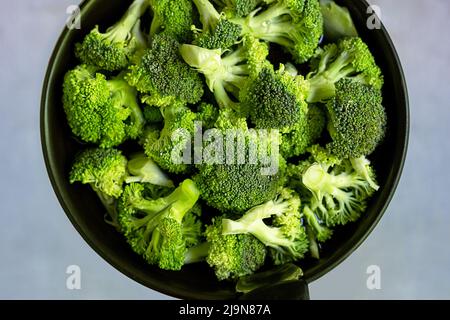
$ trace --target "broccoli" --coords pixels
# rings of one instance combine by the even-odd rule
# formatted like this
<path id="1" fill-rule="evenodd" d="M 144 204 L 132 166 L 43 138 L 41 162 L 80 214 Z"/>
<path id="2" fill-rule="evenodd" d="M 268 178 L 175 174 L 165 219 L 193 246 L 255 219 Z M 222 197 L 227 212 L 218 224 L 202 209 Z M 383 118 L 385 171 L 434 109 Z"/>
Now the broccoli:
<path id="1" fill-rule="evenodd" d="M 284 181 L 285 162 L 273 148 L 279 145 L 279 135 L 257 136 L 253 131 L 248 129 L 245 118 L 240 118 L 232 109 L 221 109 L 215 126 L 233 140 L 233 144 L 223 143 L 223 160 L 216 163 L 206 161 L 198 166 L 199 173 L 193 178 L 197 183 L 201 191 L 201 197 L 210 206 L 225 212 L 241 212 L 249 209 L 274 197 L 279 187 Z M 265 172 L 268 167 L 264 159 L 268 156 L 278 166 L 276 171 Z"/>
<path id="2" fill-rule="evenodd" d="M 199 12 L 202 25 L 202 29 L 200 30 L 194 29 L 195 35 L 195 39 L 194 44 L 207 49 L 219 49 L 224 50 L 234 45 L 239 40 L 242 30 L 240 26 L 227 20 L 224 15 L 221 15 L 208 0 L 193 0 Z"/>
<path id="3" fill-rule="evenodd" d="M 268 49 L 267 45 L 258 41 L 258 40 L 247 37 L 237 49 L 230 52 L 225 52 L 219 49 L 214 50 L 202 48 L 194 45 L 182 45 L 180 51 L 183 58 L 188 64 L 199 72 L 205 75 L 207 84 L 210 90 L 214 93 L 217 103 L 221 108 L 230 107 L 239 110 L 239 105 L 236 101 L 239 97 L 239 91 L 245 84 L 249 75 L 256 75 L 266 63 L 266 58 L 268 54 Z M 228 94 L 234 95 L 235 100 Z"/>
<path id="4" fill-rule="evenodd" d="M 253 11 L 262 3 L 268 3 L 276 0 L 213 0 L 216 5 L 224 12 L 228 15 L 234 17 L 245 17 L 249 15 Z"/>
<path id="5" fill-rule="evenodd" d="M 95 149 L 88 149 L 82 152 L 76 159 L 70 173 L 70 183 L 79 182 L 86 184 L 90 184 L 94 190 L 99 191 L 108 196 L 116 198 L 122 195 L 123 183 L 139 182 L 167 188 L 174 188 L 173 183 L 159 167 L 150 159 L 142 153 L 135 154 L 128 161 L 121 151 L 114 149 L 105 149 L 97 148 Z"/>
<path id="6" fill-rule="evenodd" d="M 305 119 L 307 111 L 307 103 L 305 102 L 308 90 L 308 85 L 301 76 L 293 76 L 284 70 L 283 65 L 278 72 L 274 72 L 272 67 L 265 67 L 256 77 L 249 80 L 244 88 L 240 91 L 240 95 L 242 104 L 242 110 L 249 110 L 250 118 L 256 128 L 269 129 L 277 129 L 282 130 L 289 129 L 297 123 Z"/>
<path id="7" fill-rule="evenodd" d="M 287 188 L 282 188 L 279 192 L 275 199 L 255 207 L 246 212 L 239 220 L 223 219 L 223 235 L 236 234 L 251 234 L 261 241 L 264 245 L 270 248 L 270 253 L 273 260 L 276 265 L 301 259 L 308 250 L 308 242 L 306 233 L 301 224 L 300 202 L 300 198 L 294 191 Z M 272 224 L 268 225 L 265 221 L 265 219 L 273 218 Z"/>
<path id="8" fill-rule="evenodd" d="M 145 153 L 162 168 L 172 173 L 186 173 L 190 170 L 190 166 L 182 161 L 177 161 L 174 157 L 175 154 L 179 155 L 186 150 L 190 150 L 191 138 L 194 134 L 194 122 L 196 119 L 196 114 L 186 107 L 181 105 L 174 105 L 163 109 L 164 122 L 164 126 L 161 131 L 156 127 L 149 127 L 145 133 L 144 144 Z"/>
<path id="9" fill-rule="evenodd" d="M 266 256 L 267 251 L 264 245 L 257 239 L 251 235 L 222 235 L 222 217 L 215 217 L 211 225 L 206 227 L 205 235 L 207 242 L 192 248 L 188 251 L 185 262 L 190 263 L 197 262 L 205 260 L 215 271 L 216 276 L 219 280 L 234 279 L 251 274 L 263 266 Z"/>
<path id="10" fill-rule="evenodd" d="M 202 103 L 198 106 L 197 111 L 197 120 L 202 122 L 202 126 L 207 129 L 210 129 L 214 127 L 217 120 L 219 116 L 219 109 L 215 106 L 211 104 L 207 103 Z"/>
<path id="11" fill-rule="evenodd" d="M 140 24 L 138 21 L 148 7 L 148 0 L 135 0 L 121 19 L 104 33 L 100 32 L 97 25 L 85 38 L 82 43 L 76 44 L 76 55 L 85 64 L 96 66 L 101 69 L 109 71 L 116 71 L 125 69 L 129 64 L 136 52 L 140 51 L 145 44 L 142 43 L 142 36 L 139 29 Z M 133 28 L 137 25 L 137 28 Z"/>
<path id="12" fill-rule="evenodd" d="M 127 167 L 128 171 L 131 175 L 125 179 L 125 183 L 131 183 L 135 182 L 146 183 L 167 187 L 174 187 L 173 183 L 161 169 L 150 159 L 143 153 L 139 153 L 134 155 L 129 159 Z"/>
<path id="13" fill-rule="evenodd" d="M 148 263 L 156 265 L 165 270 L 180 270 L 184 263 L 187 246 L 186 238 L 183 233 L 183 222 L 184 218 L 197 202 L 199 196 L 199 192 L 192 180 L 187 179 L 180 184 L 171 194 L 165 197 L 154 200 L 145 198 L 143 194 L 145 190 L 142 184 L 134 183 L 126 186 L 123 194 L 119 200 L 118 209 L 120 225 L 125 236 L 134 251 L 138 254 L 143 256 Z"/>
<path id="14" fill-rule="evenodd" d="M 310 148 L 311 157 L 297 165 L 297 172 L 294 168 L 289 171 L 289 175 L 296 175 L 301 178 L 302 184 L 309 194 L 309 198 L 304 197 L 310 210 L 328 227 L 332 227 L 336 225 L 344 225 L 350 222 L 356 221 L 365 210 L 367 206 L 367 202 L 377 189 L 374 172 L 370 167 L 367 159 L 357 159 L 354 163 L 358 171 L 354 168 L 350 160 L 341 160 L 335 156 L 330 154 L 320 146 L 314 146 Z M 312 216 L 307 214 L 307 220 L 316 233 L 320 231 Z M 317 237 L 323 240 L 327 238 L 326 235 Z"/>
<path id="15" fill-rule="evenodd" d="M 137 92 L 124 81 L 121 75 L 111 80 L 107 80 L 103 74 L 97 73 L 95 68 L 83 65 L 81 65 L 70 71 L 66 75 L 64 79 L 63 94 L 63 106 L 67 116 L 68 122 L 74 134 L 86 142 L 96 143 L 105 148 L 117 146 L 128 139 L 134 139 L 143 133 L 144 119 L 139 105 L 137 99 Z"/>
<path id="16" fill-rule="evenodd" d="M 279 0 L 274 2 L 266 9 L 260 10 L 256 10 L 246 17 L 238 18 L 231 18 L 230 21 L 241 26 L 243 35 L 250 35 L 259 39 L 267 41 L 281 45 L 285 49 L 292 55 L 297 63 L 304 63 L 313 56 L 321 38 L 323 33 L 323 19 L 318 0 Z"/>
<path id="17" fill-rule="evenodd" d="M 333 1 L 329 0 L 321 1 L 321 11 L 323 16 L 324 24 L 324 35 L 328 41 L 335 41 L 341 38 L 346 37 L 357 37 L 358 35 L 357 31 L 349 11 L 346 7 L 342 7 L 338 5 Z"/>
<path id="18" fill-rule="evenodd" d="M 383 76 L 380 69 L 376 64 L 374 57 L 365 43 L 358 37 L 352 37 L 348 38 L 344 38 L 335 43 L 330 44 L 318 49 L 315 56 L 311 61 L 312 72 L 307 77 L 310 84 L 310 92 L 307 99 L 309 103 L 325 101 L 333 97 L 336 91 L 335 84 L 342 79 L 350 79 L 353 81 L 369 85 L 377 89 L 381 89 L 384 83 Z"/>
<path id="19" fill-rule="evenodd" d="M 384 138 L 386 128 L 387 118 L 385 110 L 382 104 L 382 96 L 381 91 L 372 87 L 347 79 L 343 79 L 336 84 L 336 96 L 326 103 L 329 117 L 328 128 L 332 141 L 327 147 L 331 150 L 331 152 L 341 158 L 357 158 L 371 154 Z"/>
<path id="20" fill-rule="evenodd" d="M 166 33 L 162 33 L 155 36 L 152 41 L 150 48 L 146 50 L 139 64 L 131 66 L 126 78 L 130 85 L 136 87 L 138 91 L 144 94 L 143 101 L 149 105 L 161 107 L 165 107 L 175 103 L 186 103 L 195 104 L 199 102 L 203 94 L 203 84 L 199 74 L 190 68 L 181 58 L 179 54 L 179 44 L 173 37 Z"/>
<path id="21" fill-rule="evenodd" d="M 122 190 L 123 183 L 127 174 L 127 161 L 126 157 L 122 155 L 121 151 L 114 149 L 97 149 L 87 149 L 78 155 L 71 169 L 69 179 L 71 183 L 80 182 L 84 184 L 89 184 L 94 190 L 111 197 L 117 198 L 122 194 L 123 188 Z"/>
<path id="22" fill-rule="evenodd" d="M 326 126 L 326 115 L 320 105 L 310 105 L 306 116 L 304 119 L 300 119 L 293 127 L 290 131 L 283 133 L 282 138 L 282 142 L 280 146 L 280 152 L 283 157 L 287 159 L 307 153 L 307 149 L 311 146 L 321 137 L 322 133 Z"/>
<path id="23" fill-rule="evenodd" d="M 199 173 L 194 179 L 198 184 L 202 194 L 202 198 L 210 206 L 225 212 L 230 211 L 237 212 L 244 211 L 273 197 L 276 193 L 282 179 L 282 175 L 279 171 L 276 175 L 262 175 L 260 165 L 248 164 L 236 164 L 232 165 L 224 164 L 218 164 L 216 165 L 206 165 L 202 166 Z"/>
<path id="24" fill-rule="evenodd" d="M 153 14 L 153 18 L 150 30 L 150 36 L 153 37 L 162 31 L 171 35 L 181 42 L 189 42 L 191 37 L 191 26 L 194 22 L 194 9 L 191 0 L 147 0 L 150 4 Z"/>

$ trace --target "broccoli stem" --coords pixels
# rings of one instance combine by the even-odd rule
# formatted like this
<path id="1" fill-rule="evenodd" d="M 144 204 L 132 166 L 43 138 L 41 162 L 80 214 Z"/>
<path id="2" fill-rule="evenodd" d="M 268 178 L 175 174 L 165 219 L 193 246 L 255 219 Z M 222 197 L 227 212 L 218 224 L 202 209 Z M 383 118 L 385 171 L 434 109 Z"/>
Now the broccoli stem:
<path id="1" fill-rule="evenodd" d="M 282 232 L 279 228 L 271 227 L 267 226 L 262 220 L 255 221 L 250 224 L 246 224 L 241 222 L 227 219 L 223 219 L 223 235 L 238 234 L 251 234 L 261 241 L 265 246 L 277 249 L 280 247 L 289 247 L 292 243 L 286 239 Z"/>
<path id="2" fill-rule="evenodd" d="M 316 238 L 312 229 L 309 225 L 306 225 L 306 231 L 308 236 L 309 244 L 309 248 L 311 256 L 316 259 L 320 259 L 319 248 L 319 247 L 316 241 Z"/>
<path id="3" fill-rule="evenodd" d="M 120 20 L 110 28 L 107 31 L 106 35 L 108 40 L 112 42 L 122 42 L 128 39 L 131 31 L 139 19 L 144 13 L 147 9 L 149 5 L 149 0 L 135 0 L 130 6 Z"/>
<path id="4" fill-rule="evenodd" d="M 150 183 L 154 185 L 169 187 L 174 187 L 173 183 L 159 167 L 149 158 L 144 154 L 139 154 L 128 161 L 128 170 L 131 175 L 125 179 L 126 184 L 127 183 L 139 182 L 144 183 Z"/>
<path id="5" fill-rule="evenodd" d="M 260 13 L 257 9 L 248 16 L 249 17 L 243 18 L 236 18 L 230 19 L 230 21 L 239 25 L 242 27 L 242 34 L 249 34 L 261 39 L 269 41 L 269 39 L 265 37 L 269 36 L 271 39 L 276 40 L 278 34 L 282 34 L 286 32 L 286 30 L 280 29 L 278 27 L 278 23 L 286 22 L 286 19 L 283 18 L 284 15 L 289 15 L 290 12 L 286 5 L 282 2 L 278 2 Z"/>
<path id="6" fill-rule="evenodd" d="M 196 246 L 189 248 L 185 256 L 185 264 L 189 264 L 201 262 L 205 260 L 208 255 L 210 245 L 207 241 Z"/>
<path id="7" fill-rule="evenodd" d="M 356 172 L 360 175 L 369 183 L 370 187 L 374 189 L 376 191 L 378 191 L 380 187 L 374 180 L 371 176 L 368 170 L 370 163 L 364 156 L 361 157 L 356 159 L 352 159 L 350 160 L 353 168 L 354 168 Z"/>
<path id="8" fill-rule="evenodd" d="M 343 190 L 339 190 L 354 186 L 356 181 L 352 176 L 344 173 L 337 175 L 333 175 L 328 173 L 326 168 L 319 164 L 315 164 L 310 167 L 303 175 L 303 183 L 307 188 L 316 192 L 323 192 L 328 193 L 332 195 L 338 195 Z"/>
<path id="9" fill-rule="evenodd" d="M 220 15 L 215 8 L 209 1 L 205 0 L 193 0 L 193 1 L 197 8 L 199 12 L 200 16 L 200 20 L 203 26 L 204 31 L 205 30 L 210 30 L 210 31 L 214 29 L 220 19 Z"/>
<path id="10" fill-rule="evenodd" d="M 240 219 L 235 221 L 228 219 L 222 219 L 223 235 L 232 234 L 251 234 L 260 240 L 265 245 L 276 249 L 280 247 L 289 247 L 292 243 L 286 239 L 282 232 L 279 228 L 270 227 L 265 224 L 263 220 L 280 214 L 286 210 L 286 204 L 284 203 L 279 204 L 273 201 L 270 201 L 262 205 L 257 206 L 251 209 Z"/>
<path id="11" fill-rule="evenodd" d="M 314 213 L 310 208 L 309 206 L 305 206 L 303 210 L 303 212 L 306 218 L 308 224 L 315 232 L 316 237 L 318 241 L 323 242 L 327 240 L 331 237 L 332 233 L 329 229 L 321 225 L 318 220 Z"/>

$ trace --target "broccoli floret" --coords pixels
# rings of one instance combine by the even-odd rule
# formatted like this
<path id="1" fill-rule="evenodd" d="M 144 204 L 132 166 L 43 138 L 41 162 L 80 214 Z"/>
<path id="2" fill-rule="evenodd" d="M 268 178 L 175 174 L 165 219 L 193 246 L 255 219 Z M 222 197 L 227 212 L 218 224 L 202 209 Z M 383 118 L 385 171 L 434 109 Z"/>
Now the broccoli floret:
<path id="1" fill-rule="evenodd" d="M 161 107 L 165 107 L 175 103 L 187 103 L 194 104 L 199 102 L 203 94 L 203 84 L 199 74 L 190 68 L 181 58 L 179 52 L 179 44 L 173 37 L 165 33 L 154 36 L 150 49 L 147 49 L 139 64 L 130 67 L 130 72 L 126 75 L 126 80 L 140 92 L 144 94 L 143 101 L 149 105 Z"/>
<path id="2" fill-rule="evenodd" d="M 303 63 L 310 59 L 314 54 L 323 33 L 323 19 L 318 0 L 279 0 L 272 3 L 267 9 L 261 10 L 256 10 L 246 17 L 240 18 L 231 18 L 230 21 L 242 26 L 243 35 L 249 35 L 267 41 L 281 45 L 284 48 L 292 55 L 297 63 Z"/>
<path id="3" fill-rule="evenodd" d="M 219 49 L 224 50 L 234 45 L 238 41 L 241 34 L 241 27 L 227 20 L 224 15 L 221 15 L 208 0 L 193 0 L 199 12 L 202 25 L 202 29 L 200 30 L 194 29 L 195 35 L 195 39 L 194 44 L 207 49 Z"/>
<path id="4" fill-rule="evenodd" d="M 84 39 L 83 42 L 76 45 L 76 55 L 83 63 L 99 67 L 101 69 L 109 71 L 115 71 L 124 69 L 128 66 L 134 55 L 137 51 L 141 50 L 143 45 L 139 29 L 132 29 L 136 25 L 141 25 L 138 21 L 148 7 L 148 0 L 135 0 L 121 19 L 113 26 L 108 29 L 105 33 L 101 33 L 97 25 Z"/>
<path id="5" fill-rule="evenodd" d="M 87 149 L 77 156 L 70 173 L 70 183 L 80 182 L 84 184 L 89 184 L 95 190 L 113 198 L 117 198 L 121 195 L 123 190 L 122 188 L 124 180 L 127 175 L 127 160 L 118 149 L 100 149 Z"/>
<path id="6" fill-rule="evenodd" d="M 199 174 L 193 178 L 198 184 L 202 194 L 202 198 L 210 206 L 225 212 L 231 211 L 236 212 L 244 211 L 273 197 L 276 193 L 282 179 L 281 171 L 274 175 L 263 175 L 261 172 L 261 166 L 256 164 L 234 164 L 234 165 L 220 164 L 216 165 L 202 165 Z"/>
<path id="7" fill-rule="evenodd" d="M 367 202 L 377 189 L 374 172 L 370 167 L 368 160 L 358 159 L 354 166 L 358 167 L 359 172 L 355 170 L 350 160 L 340 160 L 334 156 L 329 154 L 326 150 L 318 146 L 314 146 L 309 150 L 312 153 L 311 158 L 302 162 L 296 167 L 297 171 L 291 167 L 289 174 L 301 179 L 301 183 L 305 189 L 303 198 L 308 205 L 310 210 L 315 213 L 320 220 L 328 227 L 332 227 L 336 225 L 344 225 L 350 222 L 356 221 L 365 210 L 367 206 Z M 314 220 L 308 218 L 308 222 L 317 234 L 319 228 L 316 227 Z"/>
<path id="8" fill-rule="evenodd" d="M 301 223 L 300 202 L 299 196 L 292 190 L 284 188 L 279 193 L 275 199 L 258 206 L 254 207 L 248 211 L 238 220 L 223 219 L 223 235 L 236 234 L 251 234 L 261 241 L 264 245 L 270 248 L 270 254 L 275 264 L 277 265 L 301 259 L 308 250 L 308 241 L 306 233 Z M 268 226 L 265 219 L 273 218 L 272 222 Z"/>
<path id="9" fill-rule="evenodd" d="M 346 7 L 342 7 L 338 5 L 333 1 L 328 0 L 326 1 L 321 1 L 321 11 L 323 16 L 324 24 L 324 34 L 328 41 L 336 41 L 344 37 L 357 37 L 358 35 L 357 31 L 349 11 Z"/>
<path id="10" fill-rule="evenodd" d="M 165 270 L 180 270 L 184 263 L 187 246 L 186 239 L 183 233 L 183 220 L 186 214 L 193 208 L 199 197 L 199 191 L 193 182 L 188 179 L 183 182 L 168 196 L 154 200 L 146 199 L 143 195 L 145 190 L 143 185 L 134 183 L 126 186 L 124 192 L 119 201 L 118 209 L 119 215 L 119 221 L 123 232 L 127 240 L 135 252 L 143 256 L 148 263 L 156 265 Z"/>
<path id="11" fill-rule="evenodd" d="M 163 169 L 173 173 L 187 173 L 190 169 L 190 165 L 184 162 L 183 159 L 175 159 L 174 155 L 181 155 L 191 144 L 191 139 L 194 135 L 196 114 L 186 107 L 181 105 L 174 105 L 163 109 L 164 123 L 164 128 L 160 131 L 155 127 L 147 129 L 145 134 L 144 143 L 145 153 Z"/>
<path id="12" fill-rule="evenodd" d="M 289 132 L 283 133 L 282 139 L 282 143 L 280 146 L 280 151 L 282 156 L 287 159 L 307 153 L 307 149 L 315 143 L 321 136 L 326 126 L 326 115 L 320 105 L 312 105 L 308 107 L 308 112 L 305 118 L 298 121 Z"/>
<path id="13" fill-rule="evenodd" d="M 376 89 L 381 89 L 384 82 L 382 73 L 368 47 L 359 37 L 342 38 L 337 44 L 330 44 L 322 48 L 318 49 L 315 57 L 311 61 L 312 72 L 307 76 L 311 87 L 308 99 L 309 103 L 325 101 L 333 97 L 336 91 L 335 84 L 340 80 L 345 78 L 357 82 L 372 86 Z"/>
<path id="14" fill-rule="evenodd" d="M 140 182 L 141 183 L 148 183 L 161 186 L 168 187 L 170 188 L 174 186 L 173 183 L 161 169 L 149 158 L 143 153 L 139 153 L 134 155 L 129 159 L 127 167 L 128 171 L 131 175 L 125 179 L 126 183 Z"/>
<path id="15" fill-rule="evenodd" d="M 158 124 L 163 122 L 164 120 L 162 113 L 159 107 L 152 106 L 146 105 L 143 109 L 143 116 L 147 123 L 154 124 Z"/>
<path id="16" fill-rule="evenodd" d="M 63 105 L 67 116 L 68 122 L 74 134 L 86 142 L 92 142 L 106 148 L 116 146 L 128 139 L 134 139 L 143 133 L 144 119 L 139 105 L 137 99 L 137 93 L 135 89 L 131 87 L 119 76 L 112 80 L 107 80 L 103 74 L 97 73 L 95 68 L 82 65 L 70 71 L 65 75 L 63 90 Z"/>
<path id="17" fill-rule="evenodd" d="M 214 2 L 222 11 L 227 13 L 227 15 L 234 17 L 245 17 L 249 15 L 253 11 L 262 3 L 268 3 L 276 0 L 213 0 Z"/>
<path id="18" fill-rule="evenodd" d="M 253 273 L 263 266 L 267 251 L 264 245 L 257 239 L 251 235 L 222 235 L 222 217 L 215 217 L 211 225 L 206 227 L 205 235 L 207 242 L 192 248 L 187 252 L 186 259 L 186 263 L 191 263 L 205 260 L 215 271 L 216 276 L 219 280 L 236 279 Z"/>
<path id="19" fill-rule="evenodd" d="M 307 110 L 306 98 L 308 90 L 308 85 L 301 76 L 293 76 L 284 70 L 284 65 L 276 73 L 272 67 L 266 67 L 254 78 L 250 79 L 245 87 L 240 91 L 240 95 L 242 104 L 242 110 L 249 110 L 251 120 L 256 128 L 285 130 L 290 128 L 300 121 L 305 121 Z"/>
<path id="20" fill-rule="evenodd" d="M 245 84 L 249 75 L 257 74 L 266 63 L 266 58 L 268 54 L 268 48 L 266 44 L 262 43 L 255 39 L 246 38 L 240 46 L 236 50 L 229 52 L 225 52 L 219 49 L 214 50 L 202 48 L 194 45 L 182 45 L 180 51 L 183 58 L 188 64 L 199 72 L 205 75 L 207 84 L 209 88 L 214 94 L 217 102 L 220 107 L 230 107 L 235 109 L 239 109 L 239 105 L 236 101 L 239 97 L 239 91 Z M 230 93 L 235 99 L 230 98 Z"/>
<path id="21" fill-rule="evenodd" d="M 190 42 L 191 38 L 191 27 L 194 22 L 194 9 L 191 0 L 149 0 L 153 15 L 150 33 L 152 38 L 162 31 L 171 35 L 181 42 Z"/>
<path id="22" fill-rule="evenodd" d="M 383 139 L 385 135 L 387 119 L 386 112 L 382 104 L 382 96 L 381 91 L 372 87 L 356 82 L 347 79 L 343 79 L 336 84 L 336 96 L 326 103 L 329 117 L 328 128 L 332 141 L 328 146 L 332 153 L 342 158 L 357 158 L 371 154 Z"/>
<path id="23" fill-rule="evenodd" d="M 202 122 L 203 129 L 204 128 L 209 129 L 213 128 L 219 116 L 219 109 L 215 106 L 211 104 L 207 103 L 202 103 L 198 106 L 197 113 L 197 120 Z"/>

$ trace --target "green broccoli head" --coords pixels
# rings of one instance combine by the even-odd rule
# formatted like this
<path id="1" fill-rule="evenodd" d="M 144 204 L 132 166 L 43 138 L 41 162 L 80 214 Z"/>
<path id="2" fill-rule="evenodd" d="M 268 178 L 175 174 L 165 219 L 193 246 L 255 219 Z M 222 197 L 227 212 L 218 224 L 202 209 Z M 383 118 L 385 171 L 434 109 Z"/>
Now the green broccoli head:
<path id="1" fill-rule="evenodd" d="M 270 199 L 275 195 L 282 180 L 282 173 L 280 172 L 274 175 L 265 175 L 261 173 L 261 166 L 256 164 L 246 164 L 236 165 L 219 164 L 217 165 L 206 165 L 202 166 L 198 175 L 194 177 L 201 191 L 202 198 L 210 206 L 225 212 L 241 212 Z"/>
<path id="2" fill-rule="evenodd" d="M 243 35 L 250 35 L 259 39 L 278 44 L 287 50 L 294 58 L 297 63 L 304 63 L 313 56 L 321 38 L 323 33 L 323 19 L 318 0 L 283 0 L 281 1 L 272 1 L 268 8 L 261 10 L 255 10 L 246 17 L 238 18 L 231 18 L 230 21 L 243 27 Z"/>
<path id="3" fill-rule="evenodd" d="M 342 158 L 357 158 L 371 154 L 384 138 L 386 129 L 387 118 L 385 110 L 382 104 L 382 96 L 381 91 L 358 82 L 354 82 L 348 79 L 343 79 L 336 84 L 336 94 L 334 98 L 327 102 L 327 108 L 329 117 L 328 128 L 332 141 L 328 146 L 331 152 Z"/>
<path id="4" fill-rule="evenodd" d="M 148 7 L 148 0 L 135 0 L 121 19 L 104 33 L 100 32 L 97 25 L 84 39 L 83 42 L 76 45 L 76 55 L 84 64 L 92 65 L 104 70 L 111 71 L 116 71 L 125 69 L 133 58 L 136 52 L 141 51 L 143 44 L 141 40 L 138 28 L 133 30 L 134 27 L 140 25 L 139 20 Z"/>
<path id="5" fill-rule="evenodd" d="M 138 184 L 134 183 L 126 186 L 123 194 L 119 200 L 118 207 L 118 219 L 125 236 L 134 251 L 143 256 L 145 260 L 152 264 L 158 265 L 161 269 L 170 270 L 180 270 L 184 264 L 185 256 L 187 250 L 188 244 L 183 232 L 183 222 L 184 218 L 197 202 L 199 196 L 199 192 L 196 185 L 189 179 L 182 182 L 172 193 L 165 197 L 157 199 L 149 199 L 145 198 L 145 188 L 143 184 Z"/>
<path id="6" fill-rule="evenodd" d="M 143 101 L 149 105 L 161 107 L 166 107 L 176 103 L 186 103 L 195 104 L 199 102 L 203 94 L 203 84 L 199 74 L 190 68 L 181 58 L 179 54 L 179 43 L 173 37 L 166 33 L 161 33 L 154 37 L 150 48 L 146 50 L 139 64 L 130 67 L 130 72 L 126 75 L 126 80 L 140 92 L 144 94 Z"/>
<path id="7" fill-rule="evenodd" d="M 186 107 L 181 105 L 172 105 L 174 106 L 164 108 L 163 112 L 164 120 L 164 126 L 161 131 L 156 127 L 149 127 L 145 134 L 144 143 L 144 147 L 146 155 L 156 162 L 161 168 L 172 173 L 180 174 L 189 172 L 191 166 L 184 161 L 183 155 L 185 150 L 189 150 L 195 130 L 195 122 L 197 118 L 196 114 Z"/>
<path id="8" fill-rule="evenodd" d="M 275 73 L 271 67 L 267 67 L 262 70 L 254 79 L 250 79 L 240 93 L 243 110 L 249 110 L 251 120 L 256 128 L 269 129 L 289 130 L 293 126 L 301 121 L 305 121 L 307 110 L 307 105 L 305 101 L 308 89 L 308 85 L 301 76 L 293 76 L 287 72 L 285 72 L 283 67 Z"/>
<path id="9" fill-rule="evenodd" d="M 70 174 L 70 183 L 81 182 L 81 183 L 91 185 L 94 190 L 111 197 L 118 198 L 122 193 L 124 180 L 127 174 L 127 159 L 123 156 L 121 152 L 115 149 L 100 149 L 88 149 L 79 154 L 72 167 Z"/>
<path id="10" fill-rule="evenodd" d="M 318 49 L 316 55 L 311 61 L 311 67 L 313 71 L 308 75 L 308 80 L 310 84 L 310 92 L 307 101 L 311 103 L 316 102 L 325 101 L 333 97 L 336 91 L 335 84 L 343 79 L 350 79 L 355 82 L 357 82 L 371 86 L 378 90 L 382 88 L 384 81 L 382 73 L 367 45 L 358 37 L 341 38 L 336 44 L 329 44 L 322 49 Z"/>
<path id="11" fill-rule="evenodd" d="M 252 208 L 245 213 L 239 220 L 223 219 L 223 235 L 251 234 L 262 242 L 265 246 L 270 248 L 270 254 L 275 264 L 282 264 L 301 259 L 308 250 L 308 241 L 306 233 L 301 224 L 300 199 L 298 195 L 292 190 L 283 187 L 274 199 Z M 273 218 L 271 223 L 267 224 L 266 219 Z"/>
<path id="12" fill-rule="evenodd" d="M 222 16 L 208 0 L 193 0 L 193 1 L 199 12 L 202 25 L 202 30 L 195 30 L 195 39 L 194 44 L 207 49 L 219 49 L 224 50 L 234 45 L 238 41 L 241 34 L 241 27 L 227 20 L 223 14 Z"/>
<path id="13" fill-rule="evenodd" d="M 326 114 L 320 105 L 310 105 L 306 117 L 301 119 L 292 127 L 290 131 L 283 133 L 282 139 L 282 143 L 280 146 L 280 151 L 282 156 L 287 159 L 307 153 L 308 148 L 312 146 L 321 136 L 326 126 Z"/>
<path id="14" fill-rule="evenodd" d="M 120 76 L 112 80 L 108 81 L 104 75 L 96 72 L 96 68 L 82 65 L 70 71 L 66 75 L 64 79 L 63 92 L 63 106 L 70 126 L 74 134 L 86 142 L 96 143 L 105 148 L 116 146 L 128 139 L 134 139 L 142 134 L 145 120 L 137 100 L 137 93 L 134 88 L 130 87 Z"/>
<path id="15" fill-rule="evenodd" d="M 194 23 L 194 10 L 192 2 L 189 0 L 147 0 L 150 4 L 153 13 L 153 17 L 150 34 L 153 37 L 162 31 L 169 34 L 182 43 L 190 42 L 191 38 L 191 27 Z"/>
<path id="16" fill-rule="evenodd" d="M 209 265 L 214 268 L 216 276 L 219 280 L 234 279 L 253 273 L 263 266 L 266 255 L 266 248 L 260 241 L 253 236 L 248 234 L 232 235 L 223 235 L 222 218 L 218 217 L 213 220 L 213 224 L 207 227 L 205 233 L 209 248 L 206 260 Z"/>
<path id="17" fill-rule="evenodd" d="M 214 94 L 218 105 L 222 108 L 229 107 L 239 111 L 239 91 L 245 84 L 249 75 L 253 74 L 260 70 L 265 63 L 268 52 L 267 45 L 251 38 L 245 38 L 242 43 L 237 49 L 225 52 L 219 49 L 213 50 L 186 44 L 181 46 L 180 51 L 183 58 L 191 67 L 196 69 L 200 73 L 204 74 L 208 87 Z"/>

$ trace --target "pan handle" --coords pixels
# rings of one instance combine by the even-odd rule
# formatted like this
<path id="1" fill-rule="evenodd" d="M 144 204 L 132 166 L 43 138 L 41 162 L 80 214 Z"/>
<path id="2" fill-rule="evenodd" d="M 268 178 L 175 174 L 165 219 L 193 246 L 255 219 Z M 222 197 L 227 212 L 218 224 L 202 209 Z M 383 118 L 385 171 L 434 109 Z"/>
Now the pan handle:
<path id="1" fill-rule="evenodd" d="M 286 281 L 262 287 L 253 290 L 241 296 L 239 300 L 310 300 L 308 285 L 305 280 L 299 279 L 301 280 L 294 280 Z"/>

